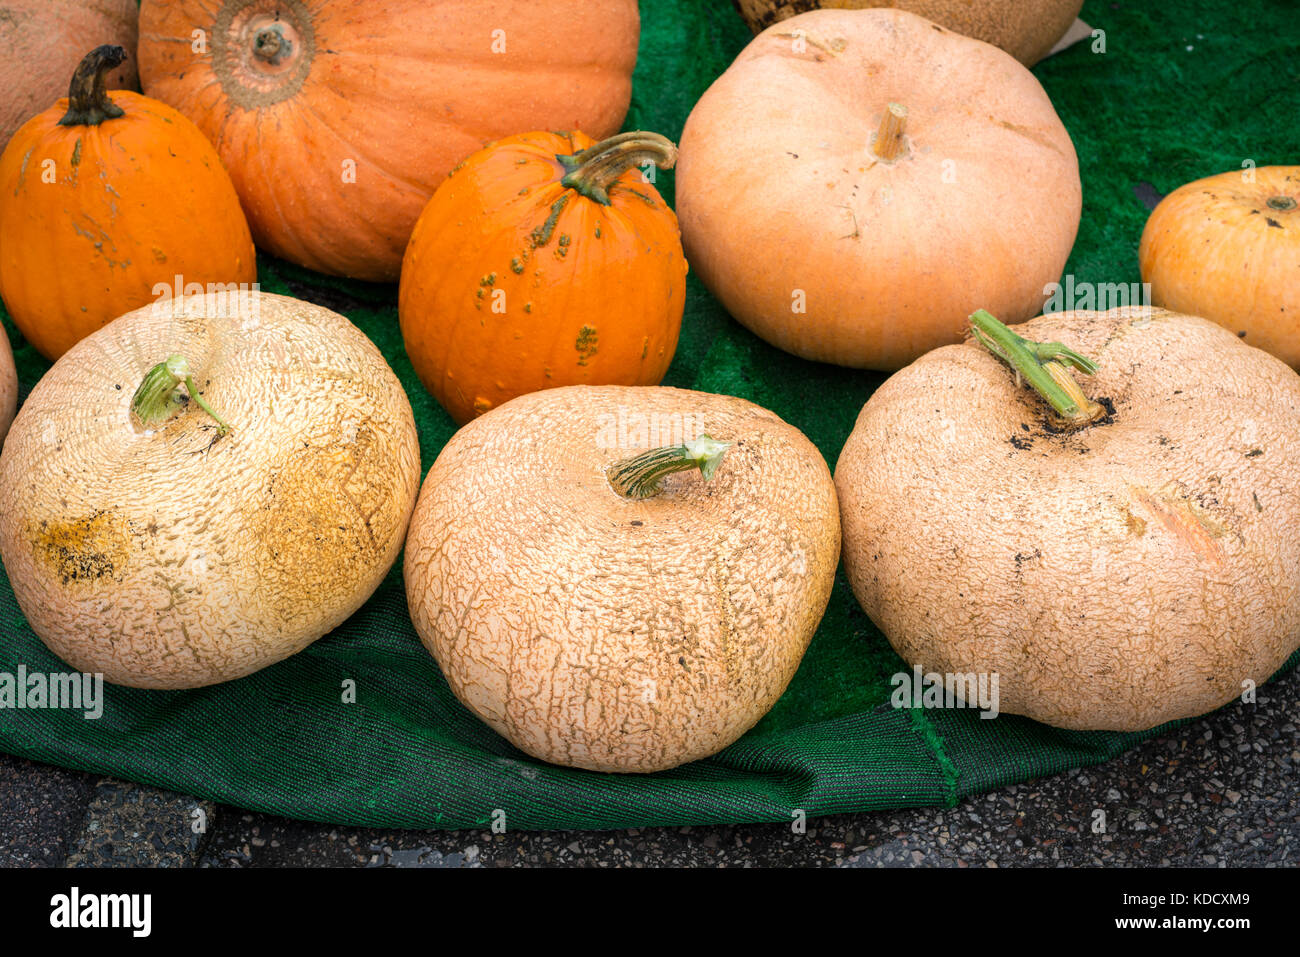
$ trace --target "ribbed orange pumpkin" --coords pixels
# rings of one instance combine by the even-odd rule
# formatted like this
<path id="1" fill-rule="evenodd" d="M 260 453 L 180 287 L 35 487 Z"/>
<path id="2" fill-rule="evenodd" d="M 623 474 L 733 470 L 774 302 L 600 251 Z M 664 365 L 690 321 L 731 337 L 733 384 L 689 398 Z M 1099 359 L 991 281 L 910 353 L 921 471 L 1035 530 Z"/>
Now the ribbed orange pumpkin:
<path id="1" fill-rule="evenodd" d="M 1300 370 L 1300 166 L 1267 166 L 1221 173 L 1183 185 L 1164 198 L 1149 217 L 1141 238 L 1139 256 L 1142 279 L 1150 284 L 1153 304 L 1206 318 L 1234 332 L 1248 344 L 1265 350 Z"/>
<path id="2" fill-rule="evenodd" d="M 631 131 L 598 143 L 578 131 L 566 135 L 535 132 L 506 138 L 469 157 L 439 188 L 416 224 L 402 267 L 398 310 L 407 351 L 424 384 L 459 424 L 528 391 L 575 384 L 655 385 L 661 381 L 675 352 L 685 300 L 686 265 L 675 215 L 638 167 L 652 163 L 668 169 L 675 161 L 676 147 L 658 134 Z"/>
<path id="3" fill-rule="evenodd" d="M 395 281 L 412 227 L 435 188 L 456 163 L 495 138 L 536 129 L 582 129 L 603 137 L 618 131 L 628 106 L 639 36 L 637 0 L 146 0 L 140 15 L 140 73 L 145 92 L 172 105 L 195 121 L 215 144 L 237 187 L 258 246 L 311 269 L 366 280 Z"/>
<path id="4" fill-rule="evenodd" d="M 170 107 L 129 91 L 106 92 L 103 77 L 126 57 L 122 47 L 102 46 L 89 53 L 78 67 L 67 98 L 33 118 L 14 134 L 0 161 L 0 293 L 17 327 L 44 357 L 56 359 L 78 341 L 119 316 L 159 299 L 162 286 L 173 292 L 175 285 L 249 283 L 256 281 L 255 251 L 235 191 L 213 148 L 195 126 Z"/>

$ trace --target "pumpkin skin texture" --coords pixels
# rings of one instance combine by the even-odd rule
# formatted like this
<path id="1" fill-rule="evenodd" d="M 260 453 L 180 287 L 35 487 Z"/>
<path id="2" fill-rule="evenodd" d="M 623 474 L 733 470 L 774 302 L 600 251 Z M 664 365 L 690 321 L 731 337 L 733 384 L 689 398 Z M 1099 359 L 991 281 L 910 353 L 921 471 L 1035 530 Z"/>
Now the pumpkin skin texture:
<path id="1" fill-rule="evenodd" d="M 733 0 L 755 34 L 775 23 L 811 9 L 861 9 L 888 6 L 914 13 L 955 32 L 995 45 L 1012 55 L 1026 66 L 1031 66 L 1046 56 L 1072 25 L 1082 8 L 1081 0 L 932 0 Z"/>
<path id="2" fill-rule="evenodd" d="M 639 36 L 637 0 L 586 0 L 578 5 L 551 0 L 391 0 L 145 0 L 141 9 L 140 71 L 144 89 L 192 118 L 216 145 L 244 204 L 258 246 L 316 271 L 365 280 L 395 281 L 413 225 L 436 187 L 455 164 L 493 139 L 533 129 L 581 128 L 601 138 L 618 130 L 628 107 Z M 199 28 L 213 39 L 207 50 L 194 52 L 190 37 Z"/>
<path id="3" fill-rule="evenodd" d="M 137 84 L 135 58 L 138 12 L 136 0 L 0 0 L 0 150 L 24 123 L 68 91 L 68 82 L 86 49 L 103 44 L 123 46 L 131 56 L 106 76 L 109 89 L 134 89 Z"/>
<path id="4" fill-rule="evenodd" d="M 397 558 L 419 486 L 420 460 L 413 415 L 400 383 L 367 337 L 337 313 L 286 297 L 248 292 L 243 303 L 219 294 L 178 299 L 130 313 L 74 346 L 39 382 L 23 405 L 0 455 L 0 500 L 9 503 L 0 515 L 0 551 L 18 601 L 33 629 L 54 653 L 80 671 L 101 672 L 109 682 L 143 688 L 192 688 L 238 678 L 289 656 L 339 625 L 369 597 Z M 154 364 L 177 352 L 185 357 L 202 397 L 232 429 L 223 436 L 193 397 L 165 407 L 162 420 L 146 426 L 132 413 L 133 393 Z"/>
<path id="5" fill-rule="evenodd" d="M 1300 411 L 1300 378 L 1284 364 L 1204 319 L 1137 307 L 1104 312 L 1062 312 L 1014 328 L 1025 338 L 1065 343 L 1100 364 L 1097 374 L 1077 378 L 1088 399 L 1113 403 L 1113 415 L 1088 427 L 1066 432 L 1049 430 L 1045 403 L 981 346 L 971 343 L 937 349 L 887 380 L 866 404 L 840 456 L 835 475 L 842 511 L 845 568 L 857 599 L 907 663 L 940 673 L 998 673 L 1000 710 L 1070 729 L 1138 730 L 1205 713 L 1240 696 L 1245 679 L 1264 683 L 1300 644 L 1300 435 L 1293 426 Z"/>
<path id="6" fill-rule="evenodd" d="M 66 97 L 28 122 L 14 135 L 0 159 L 0 293 L 17 327 L 42 355 L 55 360 L 79 340 L 123 314 L 158 299 L 161 291 L 196 283 L 252 283 L 257 280 L 255 252 L 235 191 L 214 150 L 196 127 L 172 108 L 130 91 L 116 91 L 106 97 L 123 115 L 75 125 L 59 125 L 71 109 Z M 82 62 L 113 48 L 101 47 Z"/>
<path id="7" fill-rule="evenodd" d="M 636 133 L 597 158 L 616 164 L 589 181 L 605 183 L 602 202 L 560 182 L 569 172 L 557 158 L 599 148 L 587 135 L 534 132 L 504 139 L 468 158 L 439 188 L 415 227 L 402 269 L 398 311 L 407 352 L 424 384 L 459 424 L 526 392 L 572 384 L 658 385 L 675 353 L 685 302 L 686 265 L 675 215 L 644 177 L 637 161 L 653 152 L 670 166 L 676 154 L 671 143 L 651 141 Z"/>
<path id="8" fill-rule="evenodd" d="M 666 388 L 574 385 L 522 396 L 470 422 L 449 441 L 425 479 L 407 540 L 404 576 L 413 622 L 461 702 L 515 746 L 543 761 L 600 771 L 653 772 L 711 755 L 740 737 L 776 702 L 793 676 L 826 607 L 839 555 L 839 528 L 833 483 L 821 455 L 802 434 L 771 413 L 740 399 Z M 707 484 L 696 471 L 668 475 L 658 496 L 633 501 L 614 491 L 605 469 L 645 448 L 688 439 L 664 437 L 672 420 L 684 429 L 689 415 L 715 439 L 734 442 Z"/>
<path id="9" fill-rule="evenodd" d="M 1138 249 L 1142 281 L 1149 283 L 1154 304 L 1208 318 L 1295 367 L 1300 369 L 1300 165 L 1255 168 L 1253 182 L 1245 182 L 1241 171 L 1226 172 L 1183 185 L 1160 201 L 1146 223 Z"/>
<path id="10" fill-rule="evenodd" d="M 2 444 L 15 415 L 17 406 L 18 383 L 12 350 L 7 335 L 0 329 L 0 444 Z"/>
<path id="11" fill-rule="evenodd" d="M 737 320 L 773 345 L 808 359 L 870 369 L 895 370 L 939 345 L 961 341 L 969 313 L 982 306 L 1009 323 L 1036 316 L 1046 299 L 1045 286 L 1059 279 L 1076 234 L 1082 205 L 1076 153 L 1046 94 L 1031 73 L 995 47 L 945 30 L 899 10 L 822 10 L 781 22 L 757 36 L 696 104 L 682 134 L 676 180 L 677 211 L 691 268 Z M 899 153 L 890 160 L 877 154 L 886 142 Z"/>

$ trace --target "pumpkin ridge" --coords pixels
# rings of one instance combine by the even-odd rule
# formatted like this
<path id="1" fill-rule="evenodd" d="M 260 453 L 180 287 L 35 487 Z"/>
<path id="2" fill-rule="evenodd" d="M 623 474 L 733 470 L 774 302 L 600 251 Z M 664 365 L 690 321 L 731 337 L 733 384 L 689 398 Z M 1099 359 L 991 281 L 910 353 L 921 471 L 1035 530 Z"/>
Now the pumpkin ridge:
<path id="1" fill-rule="evenodd" d="M 371 168 L 377 173 L 394 184 L 417 195 L 423 195 L 425 191 L 419 184 L 399 176 L 391 170 L 386 168 L 367 156 L 364 151 L 346 140 L 334 127 L 324 115 L 311 104 L 303 102 L 294 104 L 315 118 L 324 130 L 345 147 L 349 157 Z"/>

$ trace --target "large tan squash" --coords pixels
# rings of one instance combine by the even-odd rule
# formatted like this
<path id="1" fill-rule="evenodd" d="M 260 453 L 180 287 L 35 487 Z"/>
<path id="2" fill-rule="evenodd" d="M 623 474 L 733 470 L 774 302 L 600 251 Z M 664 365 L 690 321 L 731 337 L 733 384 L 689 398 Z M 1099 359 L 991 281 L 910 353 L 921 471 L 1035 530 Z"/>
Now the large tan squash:
<path id="1" fill-rule="evenodd" d="M 736 740 L 765 714 L 787 687 L 826 608 L 838 559 L 839 531 L 834 486 L 822 456 L 801 433 L 769 412 L 738 398 L 657 387 L 571 386 L 520 396 L 473 420 L 450 440 L 427 475 L 408 536 L 404 576 L 414 624 L 460 701 L 518 748 L 545 761 L 601 771 L 652 772 L 708 756 Z M 693 441 L 701 429 L 716 442 L 734 443 L 723 452 L 706 442 L 700 455 L 716 470 L 706 482 L 696 470 L 668 474 L 657 496 L 625 498 L 612 482 L 630 475 L 614 467 L 648 449 Z M 655 460 L 685 464 L 679 449 Z"/>
<path id="2" fill-rule="evenodd" d="M 106 44 L 125 47 L 128 58 L 105 78 L 108 89 L 134 89 L 138 80 L 135 61 L 138 11 L 136 0 L 0 0 L 0 151 L 18 127 L 68 93 L 68 82 L 83 56 L 93 48 Z"/>
<path id="3" fill-rule="evenodd" d="M 58 360 L 26 400 L 0 453 L 0 552 L 20 606 L 37 635 L 68 664 L 119 684 L 150 688 L 190 688 L 233 679 L 284 659 L 339 625 L 369 597 L 397 558 L 418 488 L 421 463 L 412 412 L 399 381 L 364 334 L 340 315 L 288 297 L 251 294 L 245 299 L 217 294 L 180 299 L 132 312 L 84 339 Z M 140 418 L 133 397 L 147 376 L 158 418 Z M 189 380 L 173 369 L 154 367 L 177 354 L 188 364 Z M 200 399 L 229 427 L 224 432 Z"/>
<path id="4" fill-rule="evenodd" d="M 689 264 L 734 317 L 769 342 L 802 357 L 856 367 L 893 370 L 938 346 L 960 340 L 968 314 L 983 306 L 1007 321 L 1027 321 L 1043 308 L 1046 285 L 1059 280 L 1077 231 L 1082 201 L 1077 159 L 1069 137 L 1035 77 L 1007 54 L 897 9 L 810 12 L 771 27 L 755 39 L 697 103 L 682 133 L 676 179 L 677 210 Z"/>
<path id="5" fill-rule="evenodd" d="M 639 36 L 637 0 L 153 0 L 141 6 L 140 72 L 145 91 L 189 116 L 214 142 L 243 202 L 257 246 L 311 269 L 366 280 L 396 281 L 410 231 L 431 195 L 456 163 L 498 137 L 538 130 L 581 130 L 599 140 L 618 131 L 628 107 Z"/>
<path id="6" fill-rule="evenodd" d="M 889 379 L 868 401 L 839 459 L 835 475 L 842 508 L 845 565 L 854 593 L 906 662 L 940 673 L 998 673 L 1001 710 L 1067 728 L 1137 730 L 1206 712 L 1240 696 L 1249 683 L 1266 681 L 1300 642 L 1300 375 L 1209 321 L 1159 310 L 1121 309 L 1105 313 L 1059 313 L 1014 328 L 1031 340 L 1064 342 L 1100 365 L 1094 376 L 1077 376 L 1084 393 L 1111 413 L 1082 429 L 1061 429 L 1041 399 L 976 342 L 937 349 Z"/>
<path id="7" fill-rule="evenodd" d="M 917 14 L 956 32 L 996 45 L 1030 67 L 1043 58 L 1067 31 L 1080 12 L 1084 0 L 734 0 L 746 21 L 756 33 L 777 22 L 812 9 L 860 9 L 882 7 L 893 7 Z"/>

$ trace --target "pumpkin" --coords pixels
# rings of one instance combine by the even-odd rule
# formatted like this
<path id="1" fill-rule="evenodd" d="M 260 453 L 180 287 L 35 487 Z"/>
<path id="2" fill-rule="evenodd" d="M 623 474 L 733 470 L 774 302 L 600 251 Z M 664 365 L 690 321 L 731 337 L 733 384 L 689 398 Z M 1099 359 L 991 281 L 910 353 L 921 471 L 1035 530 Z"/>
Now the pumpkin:
<path id="1" fill-rule="evenodd" d="M 412 411 L 399 382 L 369 339 L 339 314 L 286 297 L 247 292 L 185 297 L 132 312 L 73 346 L 41 379 L 21 408 L 0 457 L 0 552 L 20 607 L 34 631 L 55 654 L 79 671 L 102 673 L 109 682 L 143 688 L 190 688 L 238 678 L 297 652 L 344 621 L 376 588 L 399 554 L 419 484 L 420 458 Z"/>
<path id="2" fill-rule="evenodd" d="M 580 132 L 565 134 L 535 132 L 506 138 L 468 158 L 439 188 L 416 224 L 403 262 L 398 312 L 408 355 L 426 387 L 460 424 L 523 393 L 570 384 L 656 385 L 661 381 L 675 352 L 685 301 L 686 265 L 675 215 L 637 167 L 643 163 L 668 168 L 675 162 L 676 147 L 658 134 L 630 131 L 597 144 Z"/>
<path id="3" fill-rule="evenodd" d="M 0 0 L 0 150 L 20 126 L 66 92 L 68 79 L 75 70 L 84 50 L 91 45 L 118 45 L 133 53 L 136 47 L 138 10 L 136 0 Z M 106 84 L 110 89 L 132 89 L 137 83 L 134 57 L 107 73 Z"/>
<path id="4" fill-rule="evenodd" d="M 770 709 L 792 678 L 827 605 L 838 559 L 839 533 L 835 491 L 822 455 L 800 432 L 765 410 L 738 398 L 656 387 L 569 386 L 517 397 L 467 424 L 449 441 L 425 478 L 408 536 L 404 575 L 413 622 L 462 704 L 520 749 L 543 761 L 600 771 L 653 772 L 711 755 L 740 737 Z"/>
<path id="5" fill-rule="evenodd" d="M 1211 319 L 1254 345 L 1300 369 L 1300 166 L 1273 166 L 1216 174 L 1179 187 L 1158 204 L 1146 223 L 1138 250 L 1142 280 L 1150 285 L 1151 300 L 1157 305 Z"/>
<path id="6" fill-rule="evenodd" d="M 126 56 L 121 47 L 102 46 L 86 55 L 73 78 L 69 96 L 29 121 L 14 135 L 0 159 L 0 294 L 17 327 L 44 357 L 56 359 L 78 341 L 122 314 L 163 297 L 204 290 L 210 284 L 247 284 L 256 281 L 255 251 L 233 187 L 214 150 L 196 127 L 170 107 L 129 91 L 106 94 L 103 77 Z"/>
<path id="7" fill-rule="evenodd" d="M 1278 360 L 1205 320 L 1141 306 L 1103 312 L 1060 312 L 1008 329 L 982 313 L 973 317 L 977 340 L 935 350 L 887 380 L 865 405 L 835 467 L 842 512 L 845 568 L 856 598 L 908 664 L 942 676 L 998 676 L 998 709 L 1070 729 L 1139 730 L 1210 711 L 1270 677 L 1300 645 L 1300 432 L 1300 377 Z"/>
<path id="8" fill-rule="evenodd" d="M 16 412 L 18 388 L 17 375 L 12 351 L 7 334 L 0 333 L 0 444 L 2 444 Z"/>
<path id="9" fill-rule="evenodd" d="M 502 0 L 475 4 L 405 0 L 382 3 L 330 0 L 145 0 L 141 9 L 140 71 L 144 89 L 192 118 L 216 145 L 234 180 L 259 247 L 314 270 L 358 279 L 395 281 L 412 227 L 433 192 L 452 166 L 493 139 L 530 130 L 580 128 L 603 138 L 617 131 L 627 110 L 639 36 L 637 0 Z M 209 42 L 195 45 L 195 30 Z"/>
<path id="10" fill-rule="evenodd" d="M 969 312 L 983 305 L 1009 321 L 1026 321 L 1042 309 L 1048 284 L 1059 280 L 1079 225 L 1081 190 L 1075 151 L 1045 92 L 1029 71 L 993 46 L 945 30 L 902 10 L 813 11 L 779 23 L 756 37 L 694 107 L 681 138 L 675 193 L 686 253 L 694 271 L 734 317 L 771 344 L 808 359 L 874 369 L 897 369 L 937 346 L 961 340 Z"/>
<path id="11" fill-rule="evenodd" d="M 1083 0 L 734 0 L 739 11 L 755 33 L 801 12 L 817 8 L 854 9 L 893 7 L 914 13 L 946 28 L 1000 47 L 1028 67 L 1046 57 L 1074 22 L 1083 6 Z"/>

